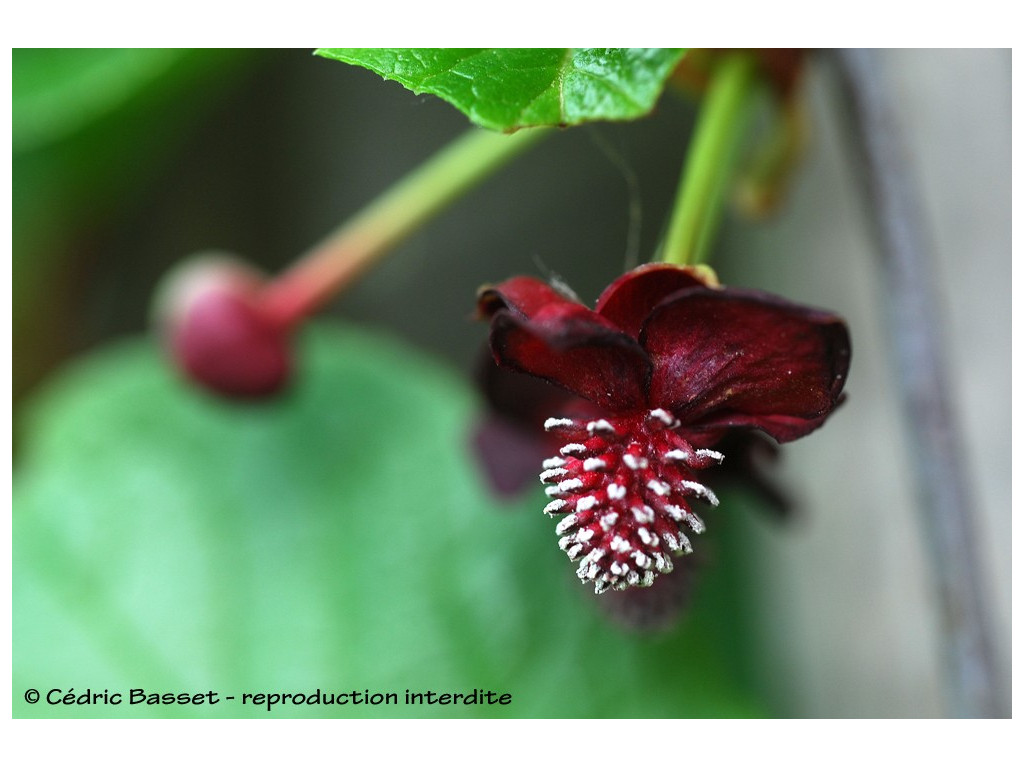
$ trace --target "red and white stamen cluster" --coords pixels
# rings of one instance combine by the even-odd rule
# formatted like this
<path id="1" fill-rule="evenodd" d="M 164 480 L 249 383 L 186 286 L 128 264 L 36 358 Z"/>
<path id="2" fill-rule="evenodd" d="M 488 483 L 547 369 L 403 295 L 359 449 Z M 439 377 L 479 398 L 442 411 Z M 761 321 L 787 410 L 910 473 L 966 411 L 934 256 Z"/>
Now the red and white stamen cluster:
<path id="1" fill-rule="evenodd" d="M 709 449 L 696 449 L 675 431 L 681 424 L 667 411 L 660 408 L 629 416 L 588 421 L 563 418 L 548 418 L 544 428 L 567 438 L 558 455 L 546 460 L 540 478 L 551 501 L 543 511 L 552 516 L 563 515 L 556 528 L 560 547 L 572 561 L 580 560 L 577 574 L 583 582 L 593 582 L 598 595 L 610 588 L 650 587 L 659 573 L 669 573 L 673 568 L 672 555 L 692 552 L 685 530 L 700 534 L 705 523 L 691 510 L 690 503 L 696 497 L 716 507 L 719 501 L 711 490 L 697 481 L 695 471 L 722 462 L 723 454 Z"/>

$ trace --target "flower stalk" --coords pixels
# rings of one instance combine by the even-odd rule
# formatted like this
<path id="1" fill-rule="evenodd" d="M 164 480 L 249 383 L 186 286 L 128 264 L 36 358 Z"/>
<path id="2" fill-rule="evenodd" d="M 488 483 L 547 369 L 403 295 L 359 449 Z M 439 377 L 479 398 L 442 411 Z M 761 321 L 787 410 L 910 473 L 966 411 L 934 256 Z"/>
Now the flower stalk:
<path id="1" fill-rule="evenodd" d="M 395 244 L 493 171 L 548 133 L 544 128 L 503 135 L 476 129 L 466 133 L 396 184 L 307 253 L 275 280 L 267 280 L 239 259 L 226 254 L 209 253 L 196 256 L 168 275 L 158 291 L 153 313 L 169 351 L 179 368 L 192 380 L 209 391 L 228 398 L 256 400 L 275 396 L 288 385 L 294 365 L 291 336 L 297 325 L 378 260 Z"/>
<path id="2" fill-rule="evenodd" d="M 705 263 L 719 221 L 736 164 L 739 143 L 743 136 L 759 85 L 755 59 L 748 53 L 737 53 L 723 58 L 713 71 L 707 97 L 702 107 L 688 151 L 661 257 L 663 261 L 681 266 Z"/>
<path id="3" fill-rule="evenodd" d="M 391 248 L 436 213 L 499 167 L 552 131 L 545 129 L 525 129 L 509 135 L 473 129 L 442 150 L 391 188 L 310 250 L 285 272 L 266 287 L 261 301 L 266 312 L 284 327 L 291 327 L 315 311 L 346 285 L 369 268 Z"/>

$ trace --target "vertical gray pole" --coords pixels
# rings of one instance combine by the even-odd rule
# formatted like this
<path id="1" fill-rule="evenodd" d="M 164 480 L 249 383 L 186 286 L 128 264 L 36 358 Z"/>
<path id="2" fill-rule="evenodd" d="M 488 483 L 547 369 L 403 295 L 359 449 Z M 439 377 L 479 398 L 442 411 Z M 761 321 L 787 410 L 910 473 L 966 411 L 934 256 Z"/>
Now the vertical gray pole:
<path id="1" fill-rule="evenodd" d="M 850 135 L 860 166 L 859 173 L 878 246 L 900 391 L 908 421 L 908 437 L 931 570 L 941 602 L 943 627 L 943 659 L 948 668 L 951 714 L 958 717 L 1009 716 L 999 712 L 989 624 L 972 526 L 975 498 L 970 492 L 960 448 L 964 444 L 951 407 L 942 349 L 941 322 L 934 282 L 935 265 L 926 246 L 913 180 L 877 53 L 869 50 L 843 50 L 836 53 L 848 112 Z"/>

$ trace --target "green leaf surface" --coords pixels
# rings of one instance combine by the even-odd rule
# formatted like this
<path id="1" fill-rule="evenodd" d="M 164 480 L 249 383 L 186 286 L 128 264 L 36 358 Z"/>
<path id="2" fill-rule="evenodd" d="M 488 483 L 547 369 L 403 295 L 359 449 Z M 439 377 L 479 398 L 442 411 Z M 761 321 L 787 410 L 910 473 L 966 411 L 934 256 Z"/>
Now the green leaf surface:
<path id="1" fill-rule="evenodd" d="M 318 55 L 367 68 L 389 80 L 394 80 L 416 93 L 429 93 L 446 100 L 482 127 L 505 132 L 532 126 L 567 126 L 600 120 L 633 120 L 651 112 L 667 79 L 684 54 L 685 49 L 582 48 L 578 49 L 503 49 L 327 48 L 317 50 Z"/>
<path id="2" fill-rule="evenodd" d="M 556 546 L 552 522 L 540 514 L 542 493 L 513 505 L 495 503 L 482 485 L 465 445 L 478 405 L 465 384 L 438 365 L 385 338 L 361 331 L 314 329 L 305 340 L 303 377 L 288 397 L 273 404 L 243 407 L 215 402 L 177 382 L 151 343 L 129 343 L 94 356 L 65 375 L 36 405 L 14 490 L 14 714 L 23 717 L 358 717 L 407 716 L 446 717 L 735 716 L 761 713 L 734 681 L 734 660 L 722 658 L 721 604 L 712 582 L 681 629 L 655 636 L 638 636 L 609 625 Z M 52 705 L 44 702 L 49 690 L 128 693 L 134 687 L 150 692 L 219 692 L 220 705 Z M 242 702 L 243 693 L 306 693 L 323 692 L 396 692 L 398 705 L 280 706 L 273 709 Z M 475 687 L 512 694 L 509 706 L 405 705 L 405 691 L 471 692 Z M 42 692 L 41 704 L 24 700 L 29 688 Z"/>

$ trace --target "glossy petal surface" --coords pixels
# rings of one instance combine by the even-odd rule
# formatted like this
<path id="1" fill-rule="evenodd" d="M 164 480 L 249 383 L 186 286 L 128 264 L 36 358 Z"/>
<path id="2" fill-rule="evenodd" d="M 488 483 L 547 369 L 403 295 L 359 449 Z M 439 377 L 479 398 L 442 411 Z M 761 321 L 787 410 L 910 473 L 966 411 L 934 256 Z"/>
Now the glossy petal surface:
<path id="1" fill-rule="evenodd" d="M 653 307 L 670 295 L 685 288 L 707 286 L 692 270 L 661 263 L 642 265 L 618 278 L 603 291 L 596 304 L 595 310 L 634 338 L 638 338 L 643 324 Z"/>
<path id="2" fill-rule="evenodd" d="M 484 288 L 478 296 L 478 311 L 482 317 L 488 318 L 501 309 L 509 309 L 522 316 L 530 317 L 545 307 L 556 305 L 581 306 L 577 302 L 564 296 L 547 283 L 536 278 L 519 276 L 512 278 L 496 285 Z"/>
<path id="3" fill-rule="evenodd" d="M 782 442 L 798 438 L 820 425 L 837 403 L 849 367 L 850 345 L 845 325 L 836 315 L 804 307 L 761 292 L 694 288 L 680 292 L 662 302 L 652 312 L 641 333 L 641 342 L 655 363 L 649 391 L 650 401 L 670 409 L 690 430 L 738 426 L 758 428 Z"/>
<path id="4" fill-rule="evenodd" d="M 495 314 L 492 321 L 491 348 L 498 364 L 539 377 L 597 404 L 613 413 L 632 410 L 643 406 L 644 388 L 650 374 L 650 362 L 640 345 L 595 313 L 578 304 L 546 306 L 527 321 L 506 310 Z"/>

